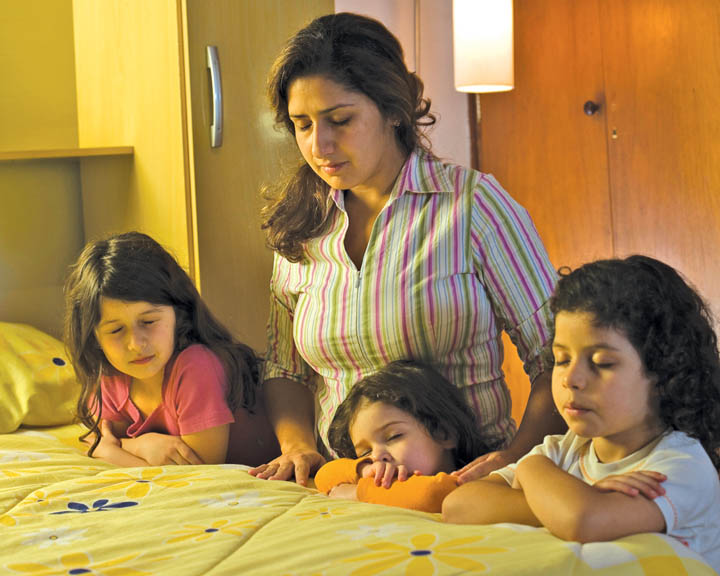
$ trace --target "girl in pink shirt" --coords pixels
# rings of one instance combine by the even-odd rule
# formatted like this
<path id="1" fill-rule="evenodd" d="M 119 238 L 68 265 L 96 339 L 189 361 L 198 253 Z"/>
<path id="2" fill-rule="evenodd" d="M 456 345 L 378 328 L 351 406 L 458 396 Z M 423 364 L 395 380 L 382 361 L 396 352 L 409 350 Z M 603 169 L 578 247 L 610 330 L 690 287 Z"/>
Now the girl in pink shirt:
<path id="1" fill-rule="evenodd" d="M 81 438 L 90 445 L 88 454 L 121 466 L 218 463 L 228 462 L 256 465 L 279 454 L 279 448 L 265 414 L 261 395 L 258 359 L 250 348 L 236 341 L 224 326 L 214 318 L 190 279 L 173 257 L 150 237 L 135 231 L 88 244 L 72 269 L 66 284 L 66 341 L 82 390 L 78 405 L 78 418 L 89 430 Z"/>

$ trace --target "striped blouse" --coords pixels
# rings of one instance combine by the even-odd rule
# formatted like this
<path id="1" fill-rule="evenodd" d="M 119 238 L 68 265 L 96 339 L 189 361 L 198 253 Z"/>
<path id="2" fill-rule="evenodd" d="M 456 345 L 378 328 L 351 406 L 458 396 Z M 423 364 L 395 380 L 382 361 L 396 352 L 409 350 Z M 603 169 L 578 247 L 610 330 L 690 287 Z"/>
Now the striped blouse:
<path id="1" fill-rule="evenodd" d="M 411 154 L 400 172 L 386 204 L 376 220 L 359 271 L 344 249 L 344 237 L 349 224 L 342 191 L 330 190 L 330 224 L 325 234 L 306 243 L 306 261 L 294 264 L 275 253 L 273 269 L 265 378 L 288 378 L 312 385 L 313 370 L 323 378 L 317 390 L 319 434 L 326 446 L 328 429 L 335 410 L 356 381 L 395 359 L 417 359 L 432 365 L 449 380 L 462 388 L 477 415 L 483 434 L 509 442 L 515 431 L 509 392 L 504 381 L 501 330 L 508 332 L 532 381 L 543 370 L 541 350 L 548 340 L 550 313 L 547 303 L 557 277 L 527 211 L 514 201 L 491 176 L 443 162 L 419 150 Z"/>

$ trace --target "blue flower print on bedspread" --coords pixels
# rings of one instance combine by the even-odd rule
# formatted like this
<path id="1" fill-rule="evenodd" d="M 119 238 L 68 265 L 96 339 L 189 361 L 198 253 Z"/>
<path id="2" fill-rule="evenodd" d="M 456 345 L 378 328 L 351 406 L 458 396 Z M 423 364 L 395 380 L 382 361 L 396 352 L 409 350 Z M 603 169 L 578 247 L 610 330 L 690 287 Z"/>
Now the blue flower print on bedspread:
<path id="1" fill-rule="evenodd" d="M 91 506 L 78 502 L 71 501 L 67 505 L 68 510 L 59 511 L 50 513 L 53 515 L 79 513 L 99 512 L 136 506 L 139 503 L 135 501 L 125 501 L 112 503 L 107 499 L 100 499 L 93 502 Z"/>

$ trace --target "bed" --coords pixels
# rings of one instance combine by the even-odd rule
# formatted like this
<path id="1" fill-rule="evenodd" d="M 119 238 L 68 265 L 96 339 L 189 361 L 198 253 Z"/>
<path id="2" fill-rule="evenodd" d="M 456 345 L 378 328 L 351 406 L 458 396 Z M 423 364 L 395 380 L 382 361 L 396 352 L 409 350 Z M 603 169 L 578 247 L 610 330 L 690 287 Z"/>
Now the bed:
<path id="1" fill-rule="evenodd" d="M 544 530 L 509 524 L 470 527 L 442 524 L 437 515 L 329 498 L 294 483 L 256 480 L 240 465 L 120 468 L 86 457 L 77 438 L 82 428 L 71 423 L 72 401 L 77 388 L 61 344 L 29 327 L 0 323 L 0 392 L 4 393 L 0 418 L 0 568 L 0 574 L 195 575 L 245 574 L 274 575 L 460 574 L 627 575 L 686 574 L 696 576 L 715 574 L 701 558 L 674 540 L 658 534 L 642 534 L 607 543 L 581 544 L 561 541 Z"/>

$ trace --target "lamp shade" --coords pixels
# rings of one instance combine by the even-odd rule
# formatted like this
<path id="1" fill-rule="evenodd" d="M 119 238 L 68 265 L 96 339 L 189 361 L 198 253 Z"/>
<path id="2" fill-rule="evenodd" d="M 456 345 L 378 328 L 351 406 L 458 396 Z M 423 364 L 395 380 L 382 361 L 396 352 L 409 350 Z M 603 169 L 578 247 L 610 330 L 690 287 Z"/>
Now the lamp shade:
<path id="1" fill-rule="evenodd" d="M 456 90 L 463 92 L 496 92 L 512 90 L 514 84 L 513 47 L 513 0 L 453 0 L 453 23 L 454 77 Z"/>

